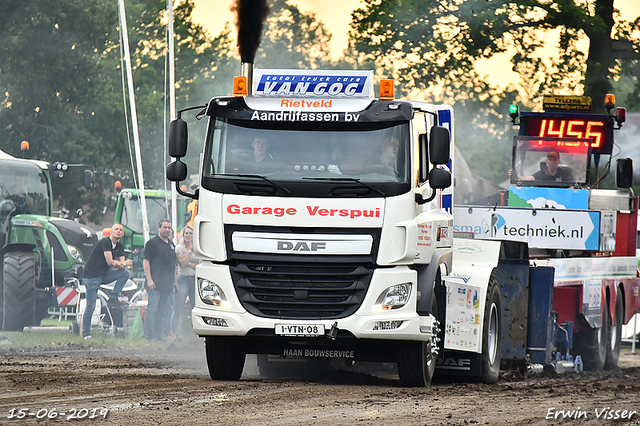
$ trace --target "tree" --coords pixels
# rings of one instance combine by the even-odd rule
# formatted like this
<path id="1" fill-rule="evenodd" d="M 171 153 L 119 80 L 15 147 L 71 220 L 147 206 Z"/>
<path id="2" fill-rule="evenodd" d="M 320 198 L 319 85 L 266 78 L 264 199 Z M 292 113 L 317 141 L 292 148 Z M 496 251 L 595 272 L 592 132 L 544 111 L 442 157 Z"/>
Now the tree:
<path id="1" fill-rule="evenodd" d="M 529 95 L 537 96 L 547 90 L 562 89 L 572 92 L 582 88 L 585 94 L 592 96 L 596 105 L 610 89 L 612 70 L 620 56 L 615 47 L 631 42 L 636 54 L 640 47 L 640 38 L 637 34 L 638 24 L 622 20 L 613 6 L 614 0 L 518 0 L 365 0 L 365 7 L 357 10 L 352 14 L 351 33 L 357 50 L 378 58 L 385 63 L 401 64 L 397 72 L 405 84 L 422 89 L 458 81 L 467 81 L 476 77 L 473 73 L 475 61 L 510 51 L 513 70 L 521 75 Z M 537 53 L 549 31 L 559 30 L 558 56 L 546 64 Z M 577 48 L 578 41 L 585 38 L 590 42 L 587 55 Z"/>
<path id="2" fill-rule="evenodd" d="M 4 95 L 0 110 L 0 148 L 9 153 L 20 156 L 20 141 L 30 141 L 30 158 L 77 163 L 93 162 L 100 151 L 104 163 L 117 156 L 117 152 L 122 148 L 111 124 L 116 116 L 117 97 L 113 96 L 112 74 L 104 55 L 117 39 L 114 25 L 108 25 L 108 21 L 115 20 L 116 6 L 99 0 L 70 1 L 66 0 L 28 0 L 17 2 L 3 0 L 0 5 L 3 12 L 0 16 L 0 86 Z M 80 173 L 71 173 L 62 185 L 55 181 L 60 196 L 83 201 L 72 203 L 73 209 L 89 202 L 90 193 L 83 194 Z M 78 191 L 84 196 L 78 198 Z"/>
<path id="3" fill-rule="evenodd" d="M 96 189 L 85 193 L 82 189 L 80 175 L 54 182 L 54 194 L 61 204 L 70 210 L 89 205 L 92 221 L 100 220 L 106 199 L 103 192 L 112 188 L 117 178 L 127 185 L 132 184 L 132 173 L 125 120 L 120 62 L 118 15 L 117 1 L 91 0 L 0 0 L 0 36 L 0 86 L 5 96 L 0 107 L 0 149 L 18 156 L 20 142 L 27 139 L 31 144 L 30 157 L 44 160 L 94 164 L 97 170 Z M 165 114 L 166 3 L 162 0 L 126 1 L 137 105 L 146 182 L 153 185 L 164 184 L 163 171 L 166 161 L 163 148 L 164 125 L 169 121 Z M 228 30 L 212 40 L 202 27 L 192 23 L 193 0 L 186 0 L 175 7 L 177 107 L 206 102 L 220 75 L 229 71 L 231 41 Z"/>
<path id="4" fill-rule="evenodd" d="M 329 45 L 331 36 L 321 21 L 317 21 L 314 13 L 303 13 L 295 6 L 289 4 L 288 0 L 275 0 L 270 2 L 270 13 L 263 31 L 262 42 L 255 61 L 262 68 L 317 69 L 331 67 L 330 49 Z"/>
<path id="5" fill-rule="evenodd" d="M 470 163 L 473 171 L 497 183 L 505 180 L 510 158 L 511 136 L 515 133 L 506 114 L 508 103 L 518 100 L 531 106 L 540 104 L 539 99 L 544 93 L 556 92 L 592 95 L 594 109 L 600 107 L 605 95 L 611 90 L 612 79 L 624 74 L 629 65 L 615 58 L 638 62 L 629 47 L 639 51 L 638 22 L 623 21 L 613 6 L 613 0 L 518 0 L 364 0 L 365 5 L 352 14 L 350 37 L 352 50 L 359 54 L 358 60 L 374 60 L 379 68 L 393 69 L 404 93 L 420 91 L 429 99 L 454 103 L 457 133 L 466 136 L 457 140 L 465 154 L 473 157 Z M 521 76 L 520 84 L 501 88 L 489 85 L 475 70 L 476 61 L 493 57 L 498 54 L 510 54 L 513 70 Z M 537 53 L 551 30 L 559 32 L 558 56 L 546 61 Z M 589 52 L 583 52 L 576 47 L 581 39 L 589 40 Z M 625 43 L 626 54 L 611 48 Z"/>

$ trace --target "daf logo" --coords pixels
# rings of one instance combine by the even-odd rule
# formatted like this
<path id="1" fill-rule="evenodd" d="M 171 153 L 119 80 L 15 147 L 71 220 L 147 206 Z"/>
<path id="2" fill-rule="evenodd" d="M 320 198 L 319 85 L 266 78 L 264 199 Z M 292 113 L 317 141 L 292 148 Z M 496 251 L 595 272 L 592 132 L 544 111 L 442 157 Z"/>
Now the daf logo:
<path id="1" fill-rule="evenodd" d="M 444 359 L 439 357 L 437 360 L 437 364 L 440 368 L 444 369 L 461 370 L 471 370 L 471 359 L 459 358 L 460 359 L 452 358 L 448 358 Z"/>
<path id="2" fill-rule="evenodd" d="M 277 241 L 277 251 L 317 251 L 326 249 L 326 242 L 302 242 L 304 241 L 294 243 L 289 241 Z"/>

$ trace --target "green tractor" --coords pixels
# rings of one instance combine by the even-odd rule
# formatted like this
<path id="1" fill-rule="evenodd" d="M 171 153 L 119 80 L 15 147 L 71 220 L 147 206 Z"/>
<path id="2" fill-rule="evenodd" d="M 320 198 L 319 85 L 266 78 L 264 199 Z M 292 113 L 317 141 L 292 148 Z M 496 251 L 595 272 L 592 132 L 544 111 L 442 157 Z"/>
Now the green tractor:
<path id="1" fill-rule="evenodd" d="M 70 169 L 92 167 L 80 164 L 48 163 L 41 161 L 18 159 L 0 151 L 0 257 L 2 261 L 2 278 L 0 282 L 0 329 L 8 331 L 18 331 L 28 326 L 39 325 L 41 320 L 48 315 L 48 308 L 57 304 L 56 290 L 66 287 L 74 287 L 82 273 L 84 264 L 97 241 L 97 236 L 93 230 L 77 221 L 81 211 L 77 212 L 76 220 L 70 220 L 59 217 L 52 217 L 52 203 L 51 178 L 63 178 L 65 172 Z M 93 170 L 85 170 L 85 187 L 90 188 L 93 182 Z"/>
<path id="2" fill-rule="evenodd" d="M 140 199 L 141 191 L 137 189 L 121 189 L 115 203 L 115 215 L 114 222 L 123 224 L 125 231 L 125 235 L 120 241 L 134 262 L 132 278 L 144 278 L 143 264 L 144 234 L 142 210 Z M 171 217 L 171 191 L 146 189 L 144 194 L 146 203 L 150 237 L 156 236 L 159 220 Z M 187 209 L 187 202 L 182 196 L 178 196 L 177 203 L 178 220 L 177 227 L 179 233 L 185 223 L 185 213 Z M 110 233 L 110 228 L 103 230 L 103 237 Z"/>

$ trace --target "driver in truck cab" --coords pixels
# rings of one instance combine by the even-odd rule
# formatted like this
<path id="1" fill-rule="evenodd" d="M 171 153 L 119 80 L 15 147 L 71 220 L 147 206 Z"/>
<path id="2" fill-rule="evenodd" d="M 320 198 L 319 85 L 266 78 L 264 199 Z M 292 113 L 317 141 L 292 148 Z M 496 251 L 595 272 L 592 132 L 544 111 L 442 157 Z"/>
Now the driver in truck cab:
<path id="1" fill-rule="evenodd" d="M 573 172 L 570 167 L 560 166 L 561 162 L 559 153 L 555 151 L 548 152 L 544 162 L 540 162 L 540 169 L 531 176 L 520 176 L 516 178 L 522 181 L 530 181 L 543 182 L 547 181 L 564 182 L 575 182 Z M 509 176 L 513 177 L 513 170 L 509 170 Z"/>

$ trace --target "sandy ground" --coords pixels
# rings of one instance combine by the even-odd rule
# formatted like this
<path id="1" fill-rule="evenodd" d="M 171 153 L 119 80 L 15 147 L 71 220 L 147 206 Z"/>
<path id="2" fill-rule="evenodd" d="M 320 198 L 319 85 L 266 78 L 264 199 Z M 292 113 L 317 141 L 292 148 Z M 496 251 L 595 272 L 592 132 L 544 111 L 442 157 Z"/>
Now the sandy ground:
<path id="1" fill-rule="evenodd" d="M 480 424 L 492 425 L 613 424 L 640 424 L 640 356 L 622 352 L 619 369 L 610 371 L 519 379 L 503 377 L 495 386 L 473 383 L 437 383 L 428 388 L 402 388 L 390 366 L 357 366 L 325 373 L 319 378 L 260 378 L 254 357 L 248 357 L 242 379 L 237 382 L 211 381 L 206 367 L 202 340 L 194 336 L 178 344 L 161 343 L 145 348 L 109 348 L 89 346 L 76 346 L 19 350 L 0 349 L 0 424 L 23 425 L 60 424 L 71 420 L 89 424 L 130 425 L 287 425 L 315 424 L 320 425 L 457 425 Z"/>

